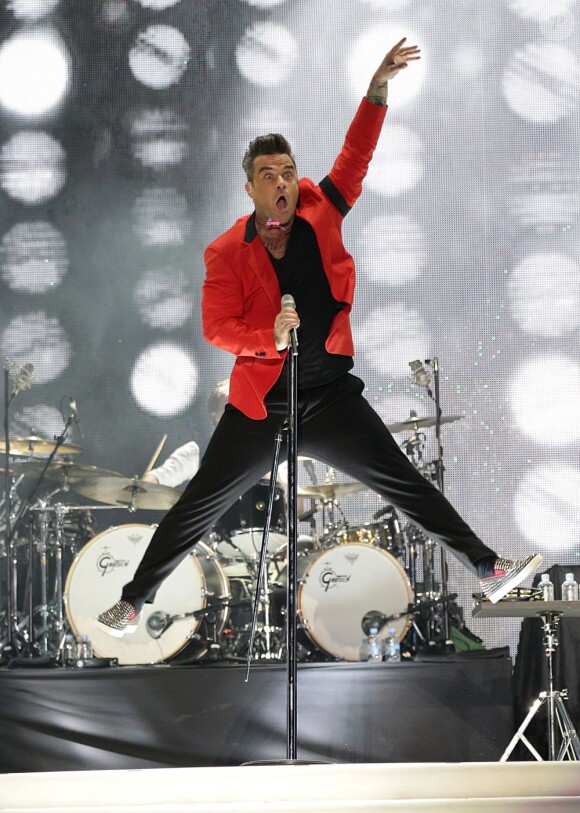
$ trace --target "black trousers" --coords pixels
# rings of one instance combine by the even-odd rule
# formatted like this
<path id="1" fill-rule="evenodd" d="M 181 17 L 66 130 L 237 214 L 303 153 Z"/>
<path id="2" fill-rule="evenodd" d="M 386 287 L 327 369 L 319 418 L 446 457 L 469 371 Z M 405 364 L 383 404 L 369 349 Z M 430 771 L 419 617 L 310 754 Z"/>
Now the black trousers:
<path id="1" fill-rule="evenodd" d="M 478 561 L 496 553 L 482 543 L 438 489 L 421 475 L 400 449 L 381 419 L 362 395 L 364 383 L 348 373 L 333 383 L 298 392 L 298 445 L 300 451 L 344 472 L 373 490 L 405 515 L 431 538 L 439 542 L 474 573 Z M 271 467 L 275 436 L 283 422 L 287 408 L 286 395 L 273 393 L 267 397 L 268 415 L 265 420 L 252 420 L 235 408 L 228 405 L 211 439 L 198 472 L 188 485 L 180 499 L 161 521 L 132 580 L 123 588 L 123 597 L 152 601 L 160 584 L 235 501 L 253 485 Z M 285 443 L 281 459 L 286 457 Z"/>

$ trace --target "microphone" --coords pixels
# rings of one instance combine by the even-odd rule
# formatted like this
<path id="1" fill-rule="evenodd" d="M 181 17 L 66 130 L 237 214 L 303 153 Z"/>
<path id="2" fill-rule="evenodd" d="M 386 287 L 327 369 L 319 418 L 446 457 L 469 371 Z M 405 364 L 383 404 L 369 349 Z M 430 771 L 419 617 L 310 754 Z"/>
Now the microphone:
<path id="1" fill-rule="evenodd" d="M 26 363 L 18 372 L 14 378 L 11 396 L 15 396 L 19 393 L 32 387 L 34 366 L 32 363 Z"/>
<path id="2" fill-rule="evenodd" d="M 430 377 L 423 365 L 419 360 L 416 360 L 408 363 L 410 367 L 416 384 L 420 386 L 424 387 L 428 389 L 430 386 Z"/>
<path id="3" fill-rule="evenodd" d="M 160 611 L 152 613 L 147 619 L 146 624 L 147 631 L 151 637 L 156 639 L 160 638 L 173 622 L 172 616 Z"/>
<path id="4" fill-rule="evenodd" d="M 281 299 L 281 307 L 283 310 L 289 308 L 296 310 L 296 304 L 294 298 L 291 294 L 284 294 Z M 297 353 L 298 341 L 296 328 L 292 328 L 290 331 L 290 342 L 293 354 L 296 355 Z"/>
<path id="5" fill-rule="evenodd" d="M 74 420 L 78 428 L 80 436 L 83 441 L 85 439 L 80 420 L 78 414 L 78 410 L 77 406 L 76 401 L 72 396 L 68 396 L 69 406 L 71 412 L 71 416 Z"/>

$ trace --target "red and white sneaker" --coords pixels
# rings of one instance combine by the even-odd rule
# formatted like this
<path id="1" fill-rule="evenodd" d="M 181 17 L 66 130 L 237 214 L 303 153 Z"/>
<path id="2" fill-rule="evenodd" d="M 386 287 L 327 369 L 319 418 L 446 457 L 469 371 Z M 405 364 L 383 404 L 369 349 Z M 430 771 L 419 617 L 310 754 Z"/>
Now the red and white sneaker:
<path id="1" fill-rule="evenodd" d="M 131 634 L 135 632 L 141 619 L 141 612 L 136 612 L 134 606 L 129 602 L 121 599 L 109 609 L 99 614 L 94 622 L 94 626 L 114 637 L 122 637 L 126 634 Z"/>
<path id="2" fill-rule="evenodd" d="M 521 560 L 513 560 L 502 558 L 496 558 L 494 565 L 494 575 L 480 579 L 481 590 L 491 603 L 495 603 L 504 597 L 511 590 L 519 585 L 525 578 L 533 573 L 543 562 L 543 555 L 535 554 Z"/>

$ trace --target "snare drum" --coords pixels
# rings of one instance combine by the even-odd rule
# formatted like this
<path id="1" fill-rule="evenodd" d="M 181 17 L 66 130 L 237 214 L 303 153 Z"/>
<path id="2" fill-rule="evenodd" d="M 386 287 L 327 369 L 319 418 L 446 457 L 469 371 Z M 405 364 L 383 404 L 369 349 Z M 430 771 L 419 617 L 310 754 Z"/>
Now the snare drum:
<path id="1" fill-rule="evenodd" d="M 362 627 L 363 617 L 372 610 L 387 616 L 405 612 L 413 599 L 412 590 L 405 570 L 391 554 L 372 545 L 354 543 L 338 545 L 322 553 L 298 558 L 297 569 L 299 584 L 297 601 L 299 615 L 304 629 L 311 641 L 327 654 L 349 661 L 358 661 L 364 633 Z M 383 639 L 389 636 L 389 627 L 395 628 L 397 639 L 402 640 L 410 625 L 410 616 L 405 615 L 387 623 L 380 633 Z"/>
<path id="2" fill-rule="evenodd" d="M 256 559 L 260 553 L 268 503 L 269 491 L 269 481 L 262 480 L 238 498 L 234 504 L 216 523 L 215 530 L 221 538 L 217 545 L 217 550 L 221 556 L 231 560 Z M 273 554 L 286 543 L 286 504 L 283 490 L 279 485 L 275 485 L 274 497 L 268 545 L 268 552 Z"/>
<path id="3" fill-rule="evenodd" d="M 130 581 L 155 531 L 155 526 L 130 524 L 111 528 L 94 537 L 77 555 L 68 573 L 65 588 L 65 602 L 66 612 L 72 631 L 79 636 L 86 634 L 93 645 L 94 654 L 99 657 L 116 658 L 120 664 L 151 664 L 165 661 L 183 649 L 202 624 L 204 619 L 191 615 L 207 606 L 208 596 L 218 599 L 229 597 L 229 582 L 211 549 L 201 541 L 197 543 L 192 553 L 187 556 L 162 584 L 153 603 L 144 605 L 142 619 L 134 634 L 115 639 L 93 625 L 98 613 L 111 606 L 119 599 L 123 585 Z M 212 610 L 211 629 L 221 633 L 227 617 L 227 608 Z"/>

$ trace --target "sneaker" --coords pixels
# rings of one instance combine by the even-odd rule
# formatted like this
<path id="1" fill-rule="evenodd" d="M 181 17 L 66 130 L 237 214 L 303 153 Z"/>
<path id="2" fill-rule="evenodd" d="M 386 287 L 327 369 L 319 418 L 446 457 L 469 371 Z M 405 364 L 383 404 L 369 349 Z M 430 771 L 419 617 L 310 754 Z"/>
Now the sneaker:
<path id="1" fill-rule="evenodd" d="M 109 609 L 99 614 L 94 623 L 95 626 L 113 637 L 121 637 L 127 634 L 131 634 L 135 632 L 141 619 L 141 612 L 137 613 L 133 605 L 129 602 L 121 599 Z"/>
<path id="2" fill-rule="evenodd" d="M 513 560 L 502 558 L 495 559 L 494 575 L 480 579 L 481 590 L 490 602 L 495 603 L 504 597 L 512 589 L 519 585 L 522 581 L 539 567 L 543 560 L 543 555 L 535 554 L 521 560 Z"/>

